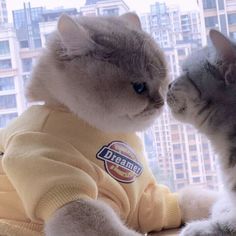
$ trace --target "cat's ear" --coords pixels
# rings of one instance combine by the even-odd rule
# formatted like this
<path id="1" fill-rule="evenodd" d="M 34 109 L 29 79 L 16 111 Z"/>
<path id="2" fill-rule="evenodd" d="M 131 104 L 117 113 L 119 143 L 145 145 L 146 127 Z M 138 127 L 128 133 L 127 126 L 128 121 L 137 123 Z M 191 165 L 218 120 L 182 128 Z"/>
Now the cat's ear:
<path id="1" fill-rule="evenodd" d="M 72 54 L 80 55 L 84 54 L 90 50 L 94 47 L 94 44 L 92 40 L 89 36 L 87 31 L 80 25 L 75 22 L 71 17 L 65 14 L 64 14 L 58 19 L 57 29 L 59 33 L 61 39 L 66 49 L 68 54 Z"/>
<path id="2" fill-rule="evenodd" d="M 140 20 L 137 14 L 136 14 L 132 12 L 128 12 L 130 13 L 126 13 L 120 16 L 120 17 L 128 22 L 137 29 L 141 30 L 142 28 Z"/>
<path id="3" fill-rule="evenodd" d="M 236 83 L 236 55 L 235 51 L 236 51 L 235 47 L 231 41 L 221 33 L 217 31 L 212 29 L 209 34 L 211 40 L 216 50 L 221 58 L 221 62 L 219 66 L 219 70 L 221 74 L 222 74 L 226 84 L 228 85 L 229 84 Z"/>
<path id="4" fill-rule="evenodd" d="M 236 58 L 234 46 L 233 44 L 228 38 L 218 31 L 213 29 L 211 29 L 209 33 L 210 38 L 215 48 L 218 53 L 222 58 L 224 60 L 230 63 L 230 62 L 234 62 Z"/>

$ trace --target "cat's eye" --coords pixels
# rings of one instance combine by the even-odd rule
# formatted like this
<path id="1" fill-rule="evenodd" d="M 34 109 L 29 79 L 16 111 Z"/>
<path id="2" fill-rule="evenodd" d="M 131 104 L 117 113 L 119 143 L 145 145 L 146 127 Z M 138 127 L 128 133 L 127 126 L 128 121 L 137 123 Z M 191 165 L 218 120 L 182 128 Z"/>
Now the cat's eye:
<path id="1" fill-rule="evenodd" d="M 134 90 L 137 94 L 141 94 L 147 90 L 147 87 L 145 82 L 141 83 L 133 82 L 135 83 L 132 83 L 133 88 Z"/>

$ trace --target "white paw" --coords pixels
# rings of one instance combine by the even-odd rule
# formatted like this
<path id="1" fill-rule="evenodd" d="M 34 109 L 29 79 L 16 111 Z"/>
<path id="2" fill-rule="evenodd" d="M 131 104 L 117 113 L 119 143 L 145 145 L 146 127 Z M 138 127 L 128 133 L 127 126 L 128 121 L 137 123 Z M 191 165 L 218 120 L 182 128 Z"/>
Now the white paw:
<path id="1" fill-rule="evenodd" d="M 197 221 L 187 224 L 187 226 L 181 231 L 180 236 L 221 236 L 221 234 L 220 234 L 215 231 L 214 224 L 210 221 L 207 220 L 203 221 Z"/>

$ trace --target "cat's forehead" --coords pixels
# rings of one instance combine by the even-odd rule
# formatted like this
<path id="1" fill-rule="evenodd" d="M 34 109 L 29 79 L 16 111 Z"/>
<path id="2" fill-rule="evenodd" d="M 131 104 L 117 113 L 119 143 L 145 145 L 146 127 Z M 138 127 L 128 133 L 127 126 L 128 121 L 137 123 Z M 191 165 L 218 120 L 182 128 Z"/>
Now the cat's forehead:
<path id="1" fill-rule="evenodd" d="M 200 50 L 196 51 L 189 56 L 185 61 L 183 64 L 182 69 L 184 71 L 194 72 L 197 71 L 201 70 L 205 68 L 206 64 L 210 63 L 214 65 L 217 61 L 217 56 L 215 51 L 214 48 L 210 47 L 205 47 Z"/>

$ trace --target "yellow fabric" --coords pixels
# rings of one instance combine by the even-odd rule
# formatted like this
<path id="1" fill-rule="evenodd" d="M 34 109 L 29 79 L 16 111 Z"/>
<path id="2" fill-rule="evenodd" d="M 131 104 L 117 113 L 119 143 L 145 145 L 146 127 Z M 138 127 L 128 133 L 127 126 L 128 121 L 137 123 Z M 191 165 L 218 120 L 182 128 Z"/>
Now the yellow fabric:
<path id="1" fill-rule="evenodd" d="M 0 150 L 5 154 L 1 157 L 0 168 L 0 235 L 15 236 L 43 236 L 43 223 L 59 208 L 68 202 L 80 199 L 99 199 L 108 203 L 128 225 L 142 232 L 158 231 L 164 228 L 178 227 L 181 223 L 180 211 L 175 194 L 171 193 L 165 186 L 157 185 L 149 169 L 144 157 L 141 141 L 135 134 L 129 133 L 118 134 L 104 133 L 92 127 L 69 112 L 52 109 L 48 107 L 38 105 L 30 108 L 6 128 L 0 132 Z M 113 170 L 113 175 L 107 172 Z M 108 162 L 106 158 L 110 158 Z"/>

